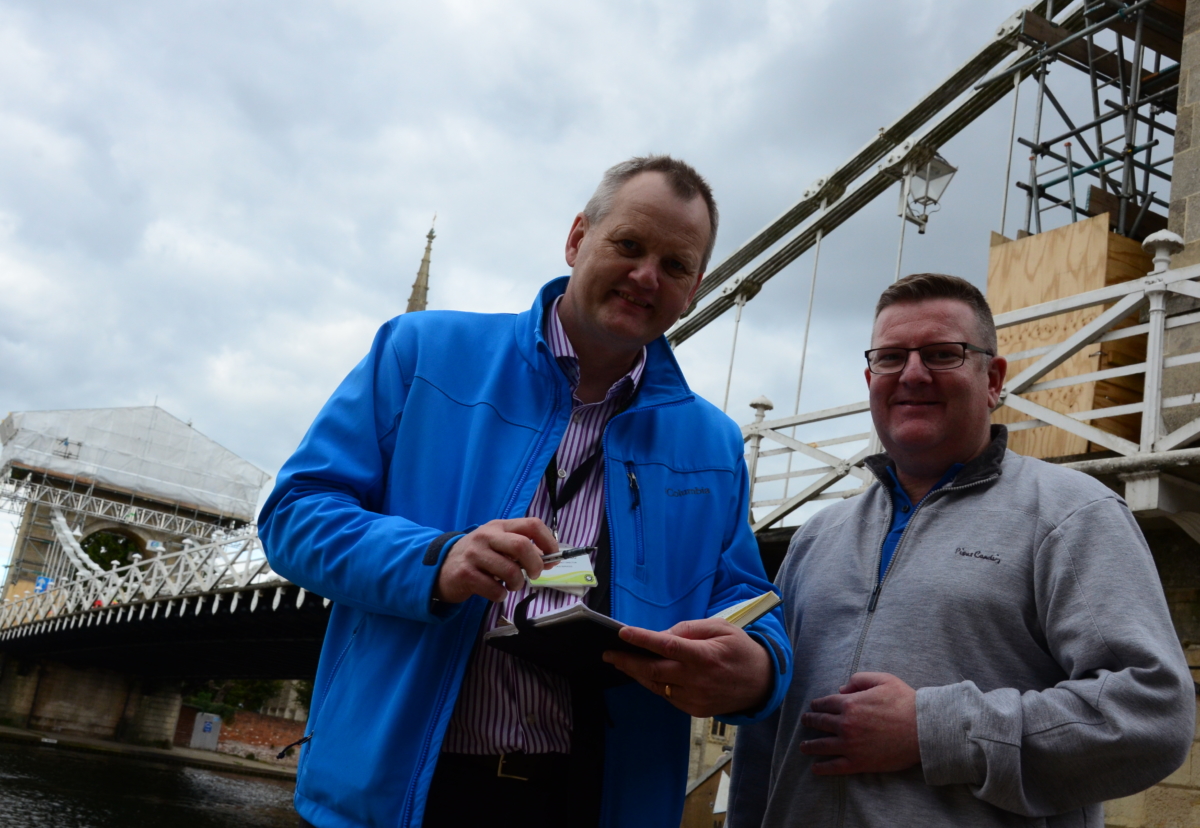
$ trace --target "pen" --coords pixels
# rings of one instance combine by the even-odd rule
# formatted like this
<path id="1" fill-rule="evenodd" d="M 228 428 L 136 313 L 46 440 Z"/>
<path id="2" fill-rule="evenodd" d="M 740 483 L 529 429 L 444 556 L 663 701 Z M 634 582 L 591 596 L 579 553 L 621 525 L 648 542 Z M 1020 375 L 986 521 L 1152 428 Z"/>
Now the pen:
<path id="1" fill-rule="evenodd" d="M 574 557 L 585 554 L 590 554 L 598 549 L 594 546 L 586 546 L 582 547 L 574 547 L 560 548 L 559 552 L 544 556 L 542 557 L 543 564 L 555 563 L 561 560 Z"/>

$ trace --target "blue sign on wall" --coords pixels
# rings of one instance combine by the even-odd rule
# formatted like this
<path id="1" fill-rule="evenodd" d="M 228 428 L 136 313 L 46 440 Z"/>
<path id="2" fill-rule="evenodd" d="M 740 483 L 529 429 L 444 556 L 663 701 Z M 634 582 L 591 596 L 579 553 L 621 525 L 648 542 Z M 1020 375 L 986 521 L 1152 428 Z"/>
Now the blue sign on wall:
<path id="1" fill-rule="evenodd" d="M 44 576 L 39 576 L 36 580 L 34 593 L 42 593 L 53 586 L 54 580 L 51 578 Z"/>
<path id="2" fill-rule="evenodd" d="M 210 720 L 204 722 L 203 727 L 203 732 L 208 733 L 212 732 L 212 721 Z"/>

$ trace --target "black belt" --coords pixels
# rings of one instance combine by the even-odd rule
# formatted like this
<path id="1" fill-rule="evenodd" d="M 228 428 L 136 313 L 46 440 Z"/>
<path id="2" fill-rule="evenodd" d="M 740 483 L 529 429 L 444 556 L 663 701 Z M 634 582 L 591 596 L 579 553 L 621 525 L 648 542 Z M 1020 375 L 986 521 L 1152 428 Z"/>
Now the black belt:
<path id="1" fill-rule="evenodd" d="M 521 781 L 531 781 L 560 780 L 564 778 L 564 769 L 569 759 L 568 754 L 558 753 L 530 754 L 521 752 L 486 755 L 443 753 L 438 758 L 439 764 L 454 772 L 493 776 Z"/>

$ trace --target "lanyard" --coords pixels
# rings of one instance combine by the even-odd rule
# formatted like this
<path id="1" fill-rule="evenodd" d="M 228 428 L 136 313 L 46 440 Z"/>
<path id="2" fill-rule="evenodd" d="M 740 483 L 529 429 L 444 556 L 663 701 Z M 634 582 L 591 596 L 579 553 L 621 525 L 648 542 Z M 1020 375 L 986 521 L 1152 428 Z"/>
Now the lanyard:
<path id="1" fill-rule="evenodd" d="M 564 482 L 561 490 L 558 489 L 559 473 L 557 462 L 557 452 L 552 457 L 545 471 L 545 485 L 551 512 L 551 518 L 549 527 L 557 540 L 558 536 L 558 521 L 559 511 L 574 498 L 593 469 L 602 451 L 598 448 L 586 458 Z"/>
<path id="2" fill-rule="evenodd" d="M 544 480 L 551 512 L 550 528 L 557 541 L 558 537 L 558 519 L 559 511 L 574 498 L 593 469 L 602 452 L 602 446 L 598 445 L 596 449 L 588 456 L 564 482 L 561 491 L 558 489 L 559 473 L 557 462 L 557 450 L 552 457 L 544 473 Z M 627 410 L 633 403 L 637 390 L 636 385 L 634 390 L 609 418 L 615 417 Z"/>

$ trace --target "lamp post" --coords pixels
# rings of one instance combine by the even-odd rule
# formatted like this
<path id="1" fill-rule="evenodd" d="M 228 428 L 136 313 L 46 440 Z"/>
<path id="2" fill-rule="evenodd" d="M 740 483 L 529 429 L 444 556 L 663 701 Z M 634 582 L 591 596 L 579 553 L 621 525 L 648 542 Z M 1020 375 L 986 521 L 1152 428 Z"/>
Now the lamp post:
<path id="1" fill-rule="evenodd" d="M 898 215 L 902 218 L 895 279 L 900 279 L 906 224 L 911 222 L 917 225 L 919 234 L 925 234 L 930 208 L 938 205 L 957 170 L 935 151 L 922 163 L 907 159 L 896 165 L 900 170 L 901 188 Z M 912 148 L 907 141 L 900 150 L 906 154 Z"/>

